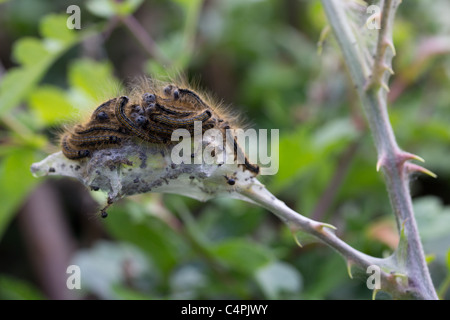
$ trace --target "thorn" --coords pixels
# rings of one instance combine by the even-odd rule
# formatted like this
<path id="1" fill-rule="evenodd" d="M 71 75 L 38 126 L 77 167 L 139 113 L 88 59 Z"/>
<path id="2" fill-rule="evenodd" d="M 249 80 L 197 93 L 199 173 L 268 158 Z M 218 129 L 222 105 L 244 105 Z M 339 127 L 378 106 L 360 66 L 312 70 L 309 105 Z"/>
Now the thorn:
<path id="1" fill-rule="evenodd" d="M 393 75 L 395 74 L 392 68 L 386 64 L 383 63 L 383 69 L 387 71 L 392 75 Z"/>
<path id="2" fill-rule="evenodd" d="M 391 49 L 394 57 L 395 55 L 396 57 L 396 50 L 392 42 L 388 40 L 385 40 L 385 45 Z"/>
<path id="3" fill-rule="evenodd" d="M 376 167 L 376 171 L 379 172 L 381 168 L 382 164 L 383 166 L 384 158 L 382 157 L 381 156 L 377 162 Z"/>
<path id="4" fill-rule="evenodd" d="M 425 162 L 425 160 L 421 157 L 417 155 L 407 152 L 401 152 L 399 156 L 399 160 L 402 162 L 404 162 L 408 160 L 416 160 L 421 162 Z"/>
<path id="5" fill-rule="evenodd" d="M 334 226 L 330 224 L 325 223 L 321 223 L 320 226 L 321 229 L 326 228 L 333 229 L 331 230 L 336 230 L 338 229 Z"/>
<path id="6" fill-rule="evenodd" d="M 301 244 L 295 235 L 294 234 L 294 238 L 297 245 L 301 248 L 303 248 L 302 244 Z"/>
<path id="7" fill-rule="evenodd" d="M 301 248 L 303 248 L 302 244 L 301 244 L 296 235 L 296 232 L 300 230 L 300 229 L 292 225 L 289 225 L 289 228 L 292 234 L 297 245 Z"/>
<path id="8" fill-rule="evenodd" d="M 377 292 L 380 290 L 378 289 L 374 289 L 373 292 L 372 296 L 372 300 L 375 300 L 376 298 Z"/>
<path id="9" fill-rule="evenodd" d="M 413 158 L 412 156 L 412 159 L 419 161 L 423 163 L 425 162 L 425 159 L 417 155 L 412 154 Z"/>
<path id="10" fill-rule="evenodd" d="M 319 40 L 317 44 L 317 52 L 319 56 L 322 54 L 323 48 L 323 44 L 325 41 L 325 40 L 330 32 L 331 29 L 329 25 L 327 25 L 322 29 Z"/>
<path id="11" fill-rule="evenodd" d="M 388 85 L 383 82 L 381 82 L 380 85 L 382 88 L 386 90 L 386 92 L 388 92 L 389 94 L 390 90 L 389 88 Z"/>
<path id="12" fill-rule="evenodd" d="M 437 178 L 437 175 L 431 171 L 421 166 L 415 164 L 409 163 L 407 163 L 406 166 L 407 171 L 410 172 L 420 172 L 428 175 L 434 178 Z"/>
<path id="13" fill-rule="evenodd" d="M 317 231 L 324 234 L 324 228 L 328 228 L 332 230 L 336 230 L 338 229 L 334 226 L 330 224 L 319 222 L 314 222 L 313 224 L 313 228 Z"/>
<path id="14" fill-rule="evenodd" d="M 353 279 L 353 277 L 351 269 L 353 264 L 352 263 L 350 260 L 347 260 L 347 271 L 350 278 L 351 279 Z"/>

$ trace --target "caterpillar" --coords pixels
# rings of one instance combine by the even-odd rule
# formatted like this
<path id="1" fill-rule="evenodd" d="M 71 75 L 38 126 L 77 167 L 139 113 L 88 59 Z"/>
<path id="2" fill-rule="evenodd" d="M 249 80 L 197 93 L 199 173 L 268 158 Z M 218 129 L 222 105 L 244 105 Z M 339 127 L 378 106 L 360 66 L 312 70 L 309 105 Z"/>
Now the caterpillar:
<path id="1" fill-rule="evenodd" d="M 124 140 L 129 139 L 129 133 L 127 129 L 122 127 L 116 117 L 113 107 L 118 100 L 114 98 L 107 101 L 97 107 L 86 124 L 78 124 L 73 129 L 69 130 L 62 136 L 61 143 L 62 151 L 65 156 L 70 159 L 79 159 L 88 157 L 96 150 L 109 147 L 112 145 L 118 145 Z"/>
<path id="2" fill-rule="evenodd" d="M 86 123 L 77 125 L 65 132 L 61 139 L 62 152 L 67 158 L 77 160 L 90 157 L 95 150 L 119 146 L 124 142 L 132 139 L 142 142 L 160 145 L 166 145 L 172 143 L 171 138 L 173 131 L 177 129 L 185 129 L 193 134 L 196 120 L 202 123 L 202 133 L 213 128 L 221 131 L 226 144 L 226 130 L 235 126 L 235 118 L 224 112 L 220 107 L 208 100 L 204 100 L 198 93 L 186 88 L 181 88 L 174 84 L 166 85 L 147 80 L 134 88 L 129 96 L 125 95 L 107 100 L 95 109 Z M 231 149 L 236 157 L 240 154 L 244 159 L 244 163 L 240 164 L 247 170 L 257 175 L 259 171 L 259 166 L 250 163 L 238 144 L 233 137 Z"/>

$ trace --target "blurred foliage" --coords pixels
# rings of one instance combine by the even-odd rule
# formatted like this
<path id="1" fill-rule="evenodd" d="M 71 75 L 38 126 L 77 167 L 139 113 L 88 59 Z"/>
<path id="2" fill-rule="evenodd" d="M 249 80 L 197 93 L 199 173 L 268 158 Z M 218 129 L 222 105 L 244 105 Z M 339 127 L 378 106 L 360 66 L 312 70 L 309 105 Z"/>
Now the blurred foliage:
<path id="1" fill-rule="evenodd" d="M 186 1 L 96 0 L 80 2 L 82 30 L 71 30 L 66 27 L 68 1 L 18 0 L 0 3 L 0 238 L 0 299 L 38 299 L 45 296 L 43 287 L 31 270 L 15 267 L 27 263 L 23 231 L 14 217 L 22 208 L 28 194 L 42 182 L 32 177 L 29 170 L 31 164 L 58 150 L 57 134 L 65 124 L 83 116 L 107 98 L 118 95 L 130 79 L 144 75 L 163 77 L 183 73 L 242 114 L 254 128 L 280 129 L 279 156 L 280 169 L 277 175 L 261 178 L 270 190 L 291 207 L 305 215 L 336 225 L 340 236 L 351 245 L 371 255 L 385 256 L 394 250 L 397 235 L 383 181 L 375 170 L 376 153 L 362 113 L 333 39 L 326 38 L 321 56 L 317 52 L 317 42 L 326 23 L 319 1 L 273 0 L 246 1 L 230 0 Z M 62 213 L 71 224 L 71 236 L 77 245 L 71 261 L 82 268 L 82 290 L 75 293 L 81 298 L 122 299 L 250 299 L 370 299 L 371 293 L 362 281 L 349 279 L 343 259 L 323 245 L 311 244 L 299 249 L 288 229 L 269 213 L 260 208 L 236 200 L 220 199 L 202 203 L 176 195 L 147 194 L 128 199 L 114 205 L 93 236 L 76 222 L 82 219 L 72 214 L 82 202 L 64 200 Z M 427 256 L 434 257 L 430 263 L 433 279 L 442 297 L 449 297 L 450 275 L 450 165 L 450 110 L 450 37 L 449 9 L 447 0 L 428 2 L 416 0 L 401 4 L 393 34 L 398 55 L 394 60 L 395 75 L 391 81 L 391 119 L 399 144 L 405 149 L 426 158 L 429 169 L 437 173 L 438 180 L 415 176 L 411 185 L 420 232 Z M 53 179 L 54 183 L 67 184 L 68 198 L 76 189 L 67 180 Z M 142 26 L 143 34 L 129 28 L 130 18 Z M 141 41 L 154 41 L 153 56 Z M 98 199 L 98 194 L 85 192 L 83 197 Z M 97 221 L 90 218 L 86 224 L 97 225 Z M 324 196 L 328 187 L 331 197 Z"/>

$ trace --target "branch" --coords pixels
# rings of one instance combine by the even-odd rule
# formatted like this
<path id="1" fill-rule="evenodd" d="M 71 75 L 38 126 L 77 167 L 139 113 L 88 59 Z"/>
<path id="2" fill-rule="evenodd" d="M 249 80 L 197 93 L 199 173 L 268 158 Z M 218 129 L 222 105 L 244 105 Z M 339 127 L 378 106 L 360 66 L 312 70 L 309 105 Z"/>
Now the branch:
<path id="1" fill-rule="evenodd" d="M 321 0 L 327 16 L 336 37 L 351 75 L 354 84 L 357 90 L 373 136 L 378 155 L 377 170 L 381 169 L 384 175 L 388 193 L 397 222 L 398 229 L 402 236 L 395 257 L 398 266 L 403 266 L 407 277 L 409 290 L 416 298 L 427 299 L 438 299 L 426 264 L 423 250 L 414 216 L 409 187 L 409 173 L 416 171 L 432 173 L 417 165 L 410 164 L 407 160 L 423 160 L 419 157 L 401 150 L 396 141 L 389 119 L 387 111 L 387 97 L 386 90 L 391 68 L 391 60 L 395 53 L 394 49 L 389 52 L 386 48 L 393 48 L 392 41 L 392 28 L 395 11 L 400 1 L 396 0 L 384 0 L 381 21 L 381 30 L 379 34 L 376 55 L 372 66 L 368 65 L 363 58 L 363 53 L 350 26 L 341 2 L 333 0 Z M 372 74 L 368 74 L 367 70 L 371 70 Z"/>

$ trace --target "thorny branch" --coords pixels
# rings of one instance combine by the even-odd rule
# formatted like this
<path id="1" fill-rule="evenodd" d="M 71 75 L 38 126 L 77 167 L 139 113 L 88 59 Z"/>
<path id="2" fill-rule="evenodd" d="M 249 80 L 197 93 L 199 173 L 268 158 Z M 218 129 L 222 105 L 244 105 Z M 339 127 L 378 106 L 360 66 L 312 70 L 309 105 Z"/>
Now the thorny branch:
<path id="1" fill-rule="evenodd" d="M 414 216 L 409 187 L 409 176 L 411 172 L 422 172 L 434 176 L 431 172 L 424 168 L 409 162 L 409 160 L 424 160 L 418 156 L 401 150 L 396 141 L 389 119 L 387 111 L 387 82 L 392 71 L 391 60 L 395 53 L 392 41 L 392 29 L 395 12 L 400 2 L 396 0 L 387 0 L 383 2 L 383 9 L 381 15 L 381 28 L 379 33 L 375 59 L 372 66 L 368 65 L 363 58 L 363 54 L 357 44 L 357 38 L 350 27 L 349 22 L 341 2 L 334 0 L 321 0 L 327 16 L 336 37 L 351 75 L 353 82 L 356 87 L 373 135 L 378 154 L 377 170 L 382 170 L 385 178 L 388 193 L 397 222 L 398 230 L 401 236 L 399 247 L 391 258 L 395 263 L 406 282 L 400 282 L 394 286 L 394 295 L 400 293 L 411 294 L 414 298 L 425 299 L 438 299 L 426 264 L 423 250 Z M 371 74 L 367 74 L 367 70 L 371 70 Z"/>

